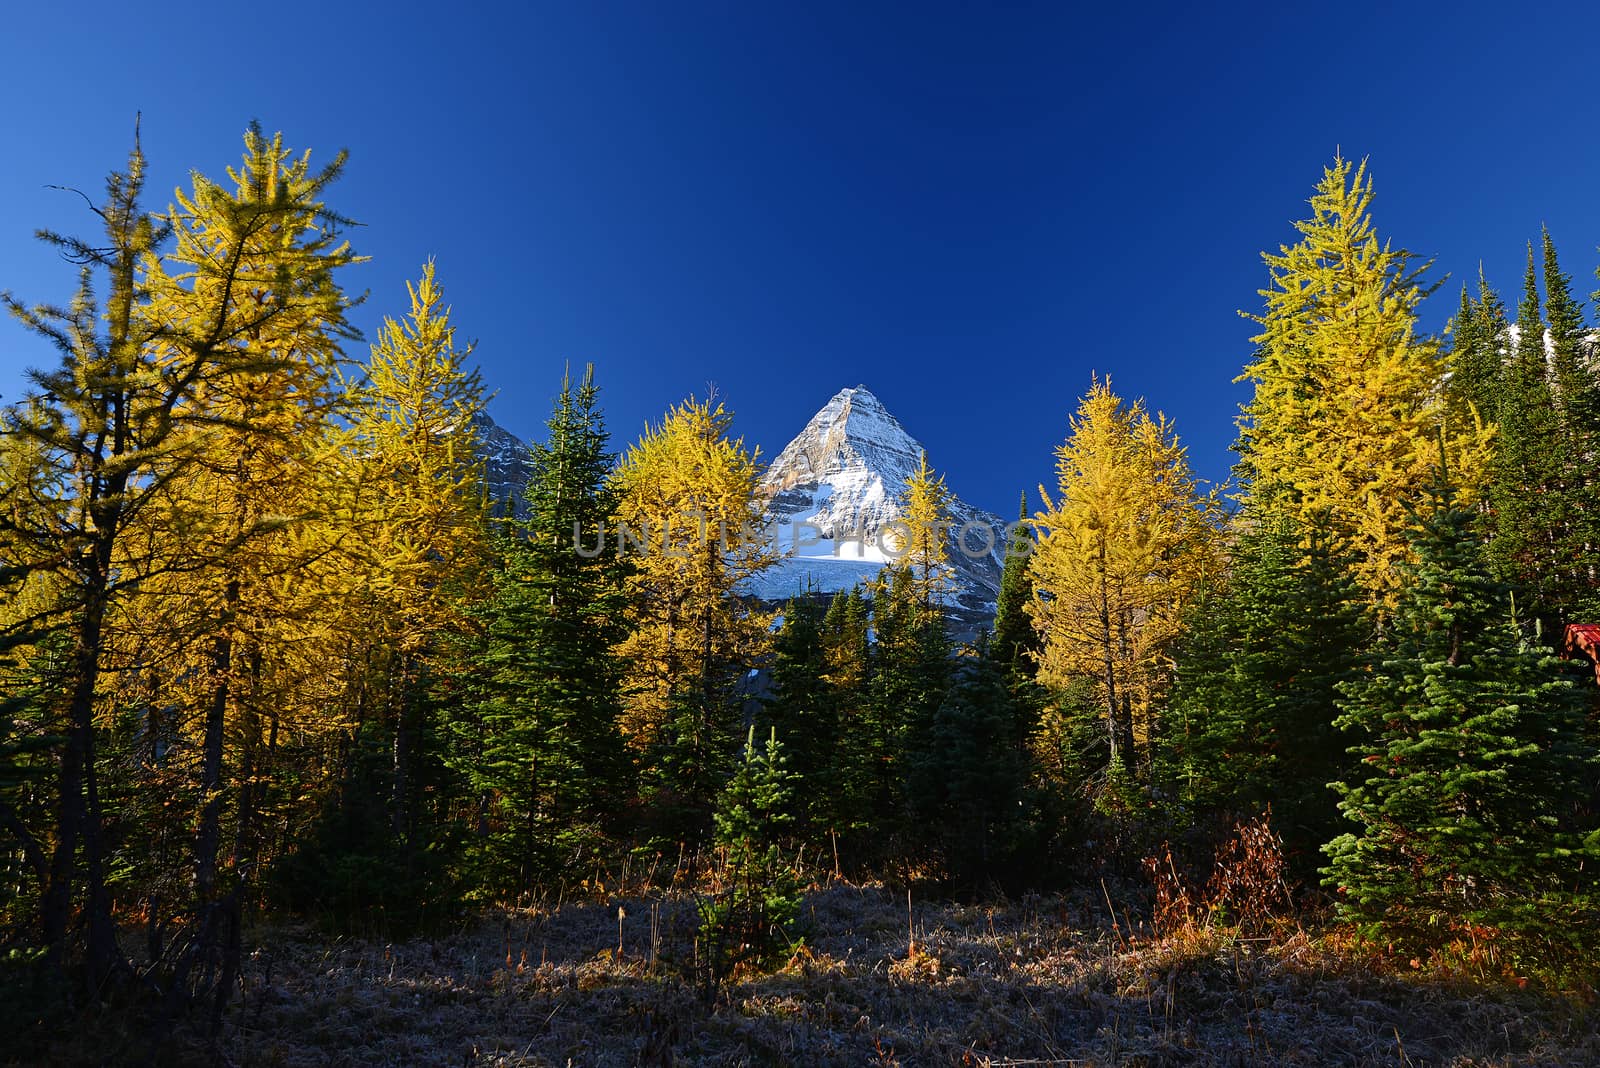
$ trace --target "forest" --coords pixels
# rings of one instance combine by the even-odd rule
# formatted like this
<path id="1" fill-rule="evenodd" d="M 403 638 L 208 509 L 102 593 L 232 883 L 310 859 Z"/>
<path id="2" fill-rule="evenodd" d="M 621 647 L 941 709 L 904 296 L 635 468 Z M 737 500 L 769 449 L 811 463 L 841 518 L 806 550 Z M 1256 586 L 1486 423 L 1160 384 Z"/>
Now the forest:
<path id="1" fill-rule="evenodd" d="M 1264 1063 L 1569 1063 L 1600 1054 L 1594 1011 L 1600 941 L 1600 692 L 1593 663 L 1562 654 L 1574 626 L 1600 622 L 1600 338 L 1548 231 L 1534 235 L 1513 310 L 1489 278 L 1473 278 L 1440 336 L 1420 324 L 1443 281 L 1375 225 L 1367 164 L 1337 157 L 1311 183 L 1308 215 L 1263 240 L 1267 288 L 1239 297 L 1255 327 L 1233 479 L 1216 487 L 1196 477 L 1173 423 L 1098 376 L 1063 411 L 1055 484 L 1025 492 L 990 633 L 959 645 L 947 625 L 946 488 L 932 456 L 905 488 L 897 558 L 872 585 L 769 605 L 742 592 L 777 557 L 760 536 L 762 462 L 717 396 L 671 398 L 637 442 L 616 441 L 604 421 L 604 369 L 550 370 L 553 404 L 520 499 L 490 494 L 474 435 L 488 395 L 430 261 L 371 338 L 354 329 L 344 269 L 363 261 L 338 185 L 346 156 L 317 157 L 252 124 L 237 164 L 152 206 L 137 145 L 85 215 L 85 235 L 39 234 L 81 272 L 75 292 L 2 297 L 39 344 L 25 392 L 0 410 L 0 1031 L 4 1063 Z M 288 1005 L 343 969 L 395 997 L 341 1035 L 319 1031 L 350 992 L 299 1018 Z M 1306 1019 L 1261 1007 L 1272 981 L 1286 1005 L 1319 1006 L 1323 988 L 1400 1015 L 1354 1038 L 1344 1008 Z M 421 997 L 466 1007 L 482 1030 L 450 1030 Z M 650 531 L 620 551 L 594 551 L 598 531 Z M 1431 997 L 1455 999 L 1411 1031 Z"/>

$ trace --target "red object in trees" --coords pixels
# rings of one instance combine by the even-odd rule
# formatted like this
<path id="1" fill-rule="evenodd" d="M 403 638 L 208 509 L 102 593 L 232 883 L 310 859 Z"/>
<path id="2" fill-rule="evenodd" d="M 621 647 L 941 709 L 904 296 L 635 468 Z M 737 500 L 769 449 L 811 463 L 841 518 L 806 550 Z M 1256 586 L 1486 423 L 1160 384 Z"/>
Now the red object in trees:
<path id="1" fill-rule="evenodd" d="M 1594 665 L 1597 684 L 1600 683 L 1600 624 L 1568 624 L 1565 629 L 1562 647 L 1562 655 L 1569 659 L 1583 659 Z"/>

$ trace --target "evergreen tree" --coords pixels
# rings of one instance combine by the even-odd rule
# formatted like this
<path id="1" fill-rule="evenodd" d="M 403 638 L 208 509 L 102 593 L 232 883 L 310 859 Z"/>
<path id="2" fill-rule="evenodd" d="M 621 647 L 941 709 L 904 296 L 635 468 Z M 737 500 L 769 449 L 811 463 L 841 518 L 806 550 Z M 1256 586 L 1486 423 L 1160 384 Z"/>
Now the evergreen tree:
<path id="1" fill-rule="evenodd" d="M 1592 431 L 1600 422 L 1600 386 L 1586 360 L 1591 355 L 1592 343 L 1585 321 L 1583 304 L 1572 296 L 1570 276 L 1561 270 L 1555 246 L 1546 228 L 1542 233 L 1542 269 L 1545 297 L 1545 308 L 1550 341 L 1550 365 L 1557 395 L 1560 399 L 1563 415 L 1570 425 Z"/>
<path id="2" fill-rule="evenodd" d="M 454 760 L 487 805 L 489 871 L 496 887 L 516 891 L 528 890 L 538 878 L 559 873 L 620 808 L 628 765 L 619 729 L 621 666 L 612 649 L 625 635 L 624 561 L 604 543 L 615 512 L 616 496 L 609 480 L 613 460 L 591 366 L 578 384 L 565 379 L 548 423 L 548 440 L 533 447 L 532 471 L 526 491 L 528 518 L 513 535 L 498 538 L 499 562 L 493 573 L 493 590 L 479 612 L 483 635 L 474 666 L 479 688 L 472 719 L 457 725 Z"/>
<path id="3" fill-rule="evenodd" d="M 1264 508 L 1241 516 L 1228 570 L 1206 585 L 1191 605 L 1182 638 L 1177 646 L 1171 704 L 1172 738 L 1181 797 L 1197 811 L 1255 808 L 1259 802 L 1276 744 L 1272 701 L 1296 672 L 1281 629 L 1293 622 L 1286 613 L 1298 586 L 1296 569 L 1302 557 L 1297 524 L 1290 518 Z"/>
<path id="4" fill-rule="evenodd" d="M 878 784 L 872 810 L 879 827 L 907 819 L 907 777 L 912 771 L 912 754 L 933 729 L 932 719 L 950 682 L 952 647 L 946 624 L 944 597 L 954 586 L 948 563 L 949 494 L 942 477 L 933 474 L 924 451 L 917 470 L 906 483 L 898 542 L 899 558 L 880 578 L 873 595 L 873 616 L 876 636 L 869 745 L 876 758 Z M 902 826 L 907 831 L 920 830 L 908 822 Z"/>
<path id="5" fill-rule="evenodd" d="M 0 577 L 0 591 L 7 593 L 6 608 L 0 619 L 0 831 L 11 845 L 0 856 L 0 929 L 14 945 L 27 946 L 31 940 L 19 935 L 24 924 L 30 921 L 49 882 L 49 856 L 47 791 L 51 757 L 63 739 L 51 731 L 59 729 L 59 718 L 49 705 L 59 695 L 65 648 L 59 636 L 25 622 L 28 612 L 17 612 L 18 601 L 28 600 L 18 577 Z M 0 958 L 0 970 L 29 956 L 14 950 L 10 962 Z"/>
<path id="6" fill-rule="evenodd" d="M 1450 357 L 1451 374 L 1446 391 L 1452 407 L 1451 426 L 1458 429 L 1473 427 L 1477 422 L 1494 423 L 1497 419 L 1504 363 L 1505 317 L 1499 298 L 1488 285 L 1480 267 L 1478 291 L 1476 297 L 1463 285 L 1460 308 L 1453 323 Z"/>
<path id="7" fill-rule="evenodd" d="M 977 655 L 963 656 L 954 681 L 918 735 L 909 758 L 908 792 L 912 816 L 943 859 L 947 877 L 962 891 L 980 893 L 1013 881 L 1025 874 L 1017 867 L 1030 825 L 1030 771 L 1026 716 L 1013 697 L 1006 670 L 982 649 Z"/>
<path id="8" fill-rule="evenodd" d="M 877 722 L 873 714 L 873 656 L 871 639 L 871 605 L 859 585 L 835 595 L 823 619 L 821 631 L 825 672 L 823 678 L 836 713 L 840 740 L 831 767 L 832 791 L 821 798 L 827 812 L 826 821 L 829 830 L 849 836 L 852 831 L 868 827 L 879 813 L 873 808 L 875 791 L 881 781 L 875 740 Z"/>
<path id="9" fill-rule="evenodd" d="M 1561 270 L 1553 242 L 1547 230 L 1542 233 L 1545 303 L 1550 339 L 1550 365 L 1560 424 L 1557 439 L 1553 444 L 1560 498 L 1552 506 L 1560 515 L 1551 577 L 1556 590 L 1555 606 L 1561 613 L 1561 622 L 1582 622 L 1594 618 L 1600 607 L 1600 510 L 1591 507 L 1597 485 L 1593 469 L 1595 456 L 1600 456 L 1600 384 L 1592 368 L 1593 344 L 1585 322 L 1583 305 L 1572 296 L 1570 277 Z"/>
<path id="10" fill-rule="evenodd" d="M 1034 547 L 1024 493 L 1019 508 L 1019 518 L 1006 547 L 992 640 L 989 645 L 990 655 L 1016 675 L 1031 678 L 1037 670 L 1035 658 L 1040 648 L 1039 635 L 1025 609 L 1033 594 L 1030 566 Z"/>
<path id="11" fill-rule="evenodd" d="M 1541 612 L 1553 609 L 1560 595 L 1553 574 L 1558 533 L 1562 522 L 1557 415 L 1548 370 L 1533 251 L 1529 245 L 1523 298 L 1518 307 L 1516 345 L 1504 374 L 1490 495 L 1495 521 L 1492 551 L 1499 576 L 1528 590 Z"/>
<path id="12" fill-rule="evenodd" d="M 841 706 L 841 715 L 847 718 L 863 699 L 870 680 L 871 642 L 869 634 L 871 627 L 871 605 L 861 586 L 857 584 L 848 591 L 835 594 L 822 620 L 820 636 L 824 649 L 824 678 Z"/>
<path id="13" fill-rule="evenodd" d="M 1361 659 L 1373 641 L 1374 627 L 1369 607 L 1356 580 L 1356 562 L 1347 542 L 1327 515 L 1316 515 L 1305 533 L 1303 552 L 1296 575 L 1298 582 L 1286 607 L 1285 651 L 1296 668 L 1278 699 L 1272 720 L 1275 727 L 1274 811 L 1276 828 L 1295 855 L 1313 855 L 1342 825 L 1329 785 L 1349 768 L 1349 735 L 1341 737 L 1337 722 L 1339 689 L 1361 669 Z"/>
<path id="14" fill-rule="evenodd" d="M 1547 650 L 1528 641 L 1506 588 L 1491 578 L 1473 526 L 1474 517 L 1444 493 L 1412 534 L 1415 563 L 1407 564 L 1398 607 L 1366 674 L 1344 686 L 1339 724 L 1365 738 L 1352 751 L 1364 776 L 1335 784 L 1342 811 L 1358 828 L 1329 844 L 1325 884 L 1337 890 L 1341 915 L 1376 927 L 1399 942 L 1445 942 L 1465 925 L 1488 924 L 1512 933 L 1565 941 L 1580 933 L 1582 904 L 1575 896 L 1600 839 L 1582 840 L 1572 809 L 1595 758 L 1584 742 L 1585 705 L 1567 668 Z"/>
<path id="15" fill-rule="evenodd" d="M 805 798 L 795 805 L 801 831 L 827 830 L 840 787 L 838 780 L 841 762 L 839 704 L 829 680 L 828 651 L 824 635 L 825 618 L 820 606 L 809 600 L 795 598 L 784 607 L 782 624 L 774 637 L 770 695 L 765 702 L 765 719 L 786 739 L 790 768 L 808 787 Z M 842 626 L 842 616 L 834 616 L 833 626 Z M 842 603 L 840 594 L 834 603 Z"/>
<path id="16" fill-rule="evenodd" d="M 763 749 L 756 747 L 751 727 L 734 775 L 720 794 L 714 815 L 714 841 L 724 852 L 721 892 L 700 904 L 701 924 L 697 952 L 702 954 L 702 981 L 708 993 L 715 992 L 741 965 L 765 963 L 791 944 L 785 930 L 798 918 L 801 896 L 798 874 L 782 855 L 782 833 L 793 817 L 790 808 L 799 777 L 787 769 L 783 747 L 773 729 Z"/>
<path id="17" fill-rule="evenodd" d="M 904 834 L 907 813 L 905 791 L 909 753 L 926 730 L 949 684 L 952 652 L 943 610 L 937 603 L 925 605 L 919 583 L 911 569 L 904 565 L 887 568 L 875 583 L 870 607 L 873 638 L 870 682 L 862 716 L 857 723 L 851 748 L 859 747 L 856 763 L 856 780 L 864 789 L 857 802 L 873 839 L 882 847 L 885 833 Z"/>
<path id="18" fill-rule="evenodd" d="M 1272 807 L 1275 826 L 1294 855 L 1312 854 L 1332 836 L 1336 818 L 1334 800 L 1326 787 L 1345 767 L 1344 744 L 1334 726 L 1338 685 L 1350 678 L 1368 633 L 1349 561 L 1326 517 L 1314 517 L 1312 527 L 1303 531 L 1292 518 L 1265 509 L 1243 518 L 1226 585 L 1198 601 L 1178 653 L 1172 710 L 1180 794 L 1197 812 L 1238 816 Z"/>
<path id="19" fill-rule="evenodd" d="M 1034 626 L 1027 607 L 1034 597 L 1033 554 L 1035 547 L 1032 526 L 1028 516 L 1026 494 L 1019 501 L 1019 517 L 1006 546 L 995 624 L 982 653 L 1004 672 L 1015 716 L 1017 736 L 1023 740 L 1030 773 L 1037 770 L 1033 755 L 1034 742 L 1040 738 L 1050 695 L 1048 688 L 1038 682 L 1038 659 L 1042 649 L 1039 630 Z"/>

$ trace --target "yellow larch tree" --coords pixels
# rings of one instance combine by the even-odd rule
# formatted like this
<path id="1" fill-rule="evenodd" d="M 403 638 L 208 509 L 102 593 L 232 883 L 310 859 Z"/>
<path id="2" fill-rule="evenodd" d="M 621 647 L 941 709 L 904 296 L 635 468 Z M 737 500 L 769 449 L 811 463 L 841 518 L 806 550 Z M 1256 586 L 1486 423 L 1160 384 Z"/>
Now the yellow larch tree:
<path id="1" fill-rule="evenodd" d="M 202 435 L 180 473 L 167 483 L 161 508 L 147 510 L 139 533 L 158 549 L 143 553 L 158 562 L 121 621 L 120 653 L 144 680 L 151 701 L 174 705 L 169 767 L 190 775 L 199 807 L 195 836 L 193 936 L 173 961 L 170 985 L 208 996 L 236 976 L 242 904 L 265 843 L 284 829 L 268 808 L 286 742 L 335 733 L 326 667 L 326 596 L 306 578 L 332 538 L 322 526 L 333 490 L 327 440 L 340 393 L 336 389 L 340 341 L 355 335 L 346 318 L 351 304 L 333 274 L 357 260 L 321 197 L 343 169 L 343 154 L 319 170 L 253 125 L 246 133 L 244 161 L 221 184 L 198 174 L 167 215 L 176 248 L 147 271 L 147 315 L 166 326 L 155 342 L 164 375 L 218 367 L 228 373 L 201 374 L 175 411 Z"/>
<path id="2" fill-rule="evenodd" d="M 930 470 L 925 449 L 920 456 L 919 468 L 906 482 L 901 515 L 889 524 L 897 566 L 909 569 L 912 595 L 926 614 L 942 596 L 952 588 L 953 581 L 948 568 L 947 530 L 949 525 L 948 503 L 951 497 L 943 478 Z"/>
<path id="3" fill-rule="evenodd" d="M 479 373 L 467 365 L 472 346 L 459 347 L 431 260 L 415 284 L 408 283 L 411 311 L 405 322 L 386 317 L 362 381 L 355 386 L 350 441 L 352 473 L 361 493 L 350 518 L 354 533 L 344 547 L 346 596 L 354 610 L 347 618 L 358 628 L 350 637 L 349 680 L 373 700 L 390 736 L 393 764 L 391 823 L 398 838 L 405 840 L 418 724 L 419 678 L 427 659 L 438 652 L 441 636 L 467 628 L 466 606 L 480 590 L 487 573 L 485 500 L 475 418 L 485 404 Z"/>
<path id="4" fill-rule="evenodd" d="M 671 410 L 628 451 L 615 477 L 619 495 L 617 543 L 607 550 L 627 553 L 633 568 L 628 580 L 633 631 L 617 650 L 626 665 L 624 727 L 635 747 L 669 753 L 674 789 L 700 805 L 708 802 L 733 756 L 733 721 L 744 676 L 768 647 L 771 615 L 741 593 L 741 584 L 775 562 L 777 555 L 762 535 L 758 456 L 728 435 L 733 417 L 720 403 L 690 399 Z"/>
<path id="5" fill-rule="evenodd" d="M 1482 490 L 1491 434 L 1471 412 L 1452 421 L 1445 418 L 1448 358 L 1435 340 L 1417 335 L 1418 308 L 1432 288 L 1421 281 L 1428 265 L 1413 268 L 1413 255 L 1380 239 L 1371 222 L 1372 183 L 1365 167 L 1337 157 L 1311 196 L 1311 217 L 1295 224 L 1301 240 L 1263 257 L 1271 276 L 1262 313 L 1247 315 L 1261 326 L 1256 354 L 1240 379 L 1256 389 L 1240 420 L 1241 465 L 1252 498 L 1284 510 L 1304 529 L 1324 510 L 1357 551 L 1357 578 L 1380 607 L 1390 599 L 1400 579 L 1394 565 L 1405 555 L 1407 520 L 1446 470 L 1459 499 L 1469 502 Z"/>
<path id="6" fill-rule="evenodd" d="M 244 163 L 227 187 L 200 176 L 163 218 L 139 208 L 145 160 L 136 147 L 127 170 L 108 181 L 105 243 L 49 238 L 86 267 L 71 309 L 5 304 L 62 352 L 61 369 L 35 375 L 39 391 L 10 413 L 4 452 L 26 445 L 25 507 L 5 517 L 8 562 L 53 581 L 67 622 L 70 667 L 61 680 L 68 738 L 62 752 L 56 839 L 41 906 L 45 943 L 59 959 L 75 893 L 77 853 L 83 854 L 88 952 L 95 984 L 121 969 L 110 923 L 96 788 L 98 743 L 130 729 L 140 732 L 152 780 L 121 784 L 138 803 L 159 807 L 171 835 L 134 820 L 119 827 L 125 853 L 164 867 L 143 903 L 153 940 L 174 934 L 174 946 L 147 975 L 175 998 L 203 991 L 220 1007 L 237 976 L 242 889 L 257 867 L 260 819 L 276 731 L 260 724 L 296 707 L 277 687 L 292 648 L 297 623 L 277 599 L 290 588 L 296 524 L 311 513 L 300 490 L 315 467 L 306 457 L 331 404 L 330 378 L 339 338 L 350 334 L 334 272 L 355 259 L 319 199 L 343 161 L 317 172 L 251 127 Z M 223 860 L 224 819 L 234 830 L 233 848 Z M 97 273 L 110 283 L 101 302 L 90 283 Z"/>
<path id="7" fill-rule="evenodd" d="M 1182 611 L 1214 564 L 1213 498 L 1201 490 L 1168 419 L 1149 416 L 1142 402 L 1125 405 L 1105 381 L 1095 381 L 1072 419 L 1068 440 L 1057 450 L 1057 490 L 1054 499 L 1040 486 L 1046 505 L 1032 520 L 1041 537 L 1031 563 L 1035 591 L 1027 609 L 1040 636 L 1039 679 L 1058 689 L 1092 682 L 1107 745 L 1106 768 L 1111 775 L 1137 775 L 1153 731 L 1159 703 L 1170 677 L 1170 649 L 1179 632 Z M 1046 733 L 1067 730 L 1058 713 Z"/>
<path id="8" fill-rule="evenodd" d="M 142 205 L 147 163 L 137 138 L 126 168 L 108 176 L 104 203 L 94 210 L 103 228 L 87 240 L 41 231 L 41 238 L 81 266 L 79 284 L 68 305 L 26 305 L 5 291 L 0 305 L 58 352 L 57 366 L 29 372 L 30 390 L 0 414 L 0 583 L 5 586 L 4 643 L 27 640 L 34 631 L 55 629 L 65 651 L 35 729 L 63 740 L 52 754 L 50 819 L 38 827 L 34 844 L 40 937 L 49 964 L 65 972 L 81 954 L 90 985 L 98 987 L 129 971 L 117 939 L 108 886 L 104 803 L 93 784 L 103 736 L 106 651 L 121 604 L 154 567 L 133 526 L 152 511 L 193 452 L 200 427 L 184 417 L 198 384 L 236 370 L 227 359 L 199 349 L 181 367 L 161 358 L 159 339 L 184 327 L 146 314 L 146 277 L 159 262 L 165 229 Z"/>

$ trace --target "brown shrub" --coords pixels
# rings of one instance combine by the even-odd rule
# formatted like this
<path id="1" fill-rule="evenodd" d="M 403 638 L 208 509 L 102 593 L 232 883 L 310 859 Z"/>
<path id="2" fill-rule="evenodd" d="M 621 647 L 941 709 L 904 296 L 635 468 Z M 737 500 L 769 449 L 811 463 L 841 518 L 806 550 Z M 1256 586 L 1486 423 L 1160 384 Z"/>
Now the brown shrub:
<path id="1" fill-rule="evenodd" d="M 1268 929 L 1276 918 L 1287 915 L 1292 911 L 1293 899 L 1287 878 L 1282 839 L 1270 827 L 1270 809 L 1265 813 L 1235 825 L 1233 836 L 1218 849 L 1205 890 L 1205 906 L 1222 921 L 1249 933 L 1258 933 Z"/>

